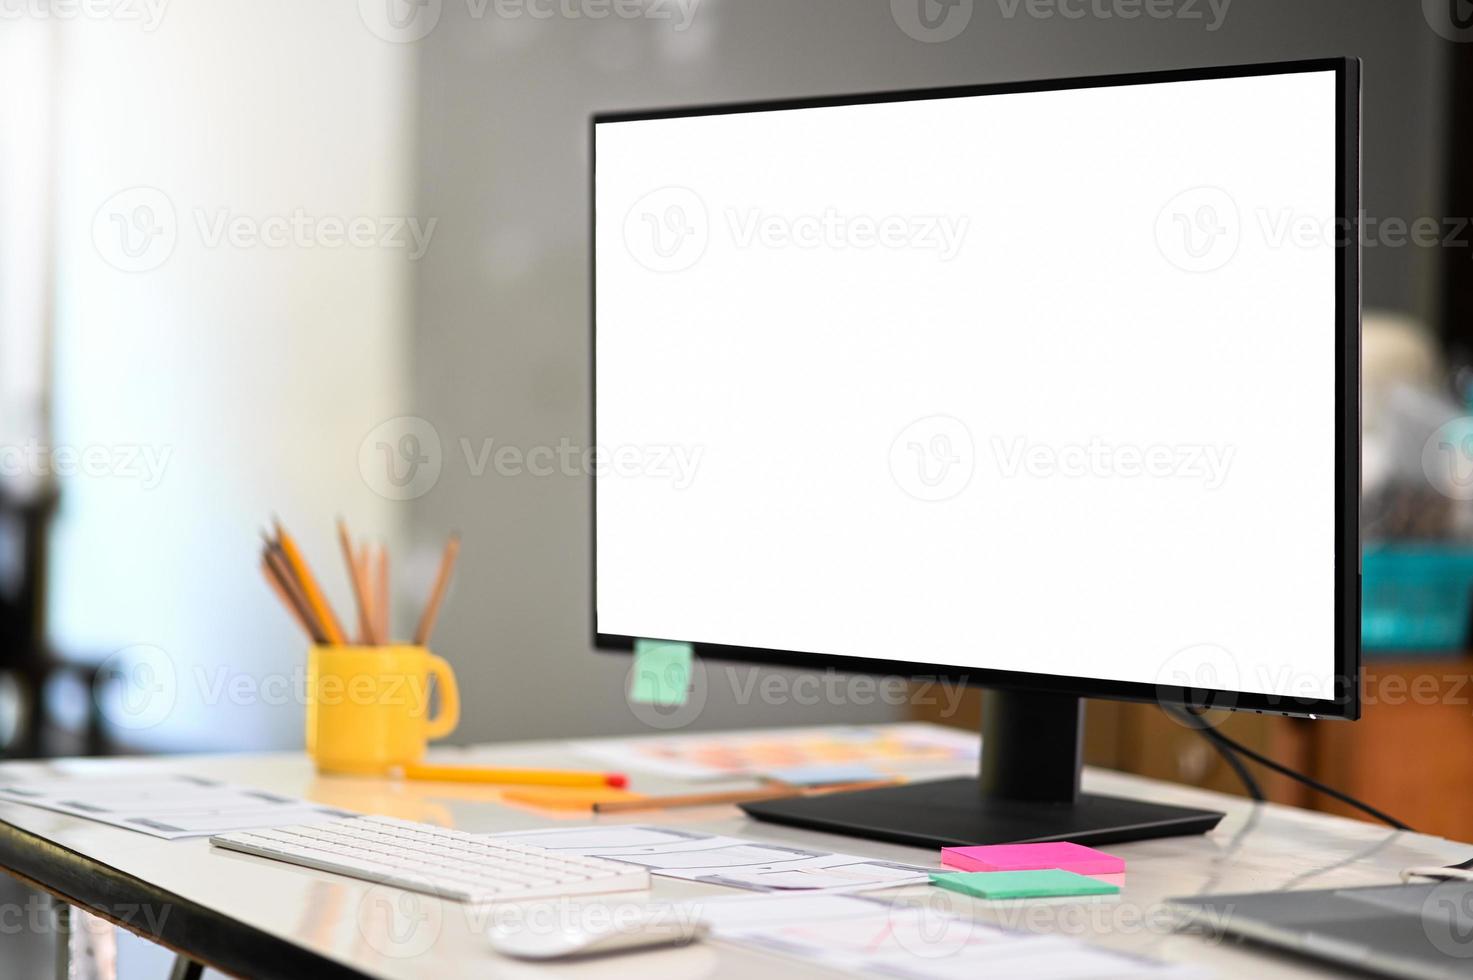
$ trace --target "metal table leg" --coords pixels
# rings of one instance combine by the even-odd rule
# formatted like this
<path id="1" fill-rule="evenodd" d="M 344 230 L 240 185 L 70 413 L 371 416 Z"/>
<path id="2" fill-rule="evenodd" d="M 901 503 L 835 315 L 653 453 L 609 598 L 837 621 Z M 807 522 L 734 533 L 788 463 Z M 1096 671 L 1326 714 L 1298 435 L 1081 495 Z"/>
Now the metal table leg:
<path id="1" fill-rule="evenodd" d="M 113 924 L 48 895 L 44 897 L 49 911 L 49 919 L 54 925 L 56 940 L 56 980 L 116 980 L 116 933 Z"/>
<path id="2" fill-rule="evenodd" d="M 200 980 L 203 969 L 202 965 L 190 959 L 183 954 L 179 954 L 175 960 L 170 975 L 170 980 Z"/>

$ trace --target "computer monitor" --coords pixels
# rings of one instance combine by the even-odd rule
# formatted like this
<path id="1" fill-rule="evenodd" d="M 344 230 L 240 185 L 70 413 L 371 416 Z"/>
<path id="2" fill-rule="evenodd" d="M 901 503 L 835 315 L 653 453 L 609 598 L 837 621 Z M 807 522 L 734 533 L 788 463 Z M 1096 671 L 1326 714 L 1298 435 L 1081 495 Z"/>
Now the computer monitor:
<path id="1" fill-rule="evenodd" d="M 1351 720 L 1359 714 L 1358 369 L 1358 62 L 1340 59 L 597 115 L 592 122 L 594 389 L 594 645 L 627 650 L 635 637 L 691 642 L 700 658 L 963 681 L 985 687 L 981 777 L 747 805 L 761 819 L 921 845 L 1062 839 L 1096 843 L 1209 830 L 1221 814 L 1080 793 L 1082 698 L 1104 698 Z"/>

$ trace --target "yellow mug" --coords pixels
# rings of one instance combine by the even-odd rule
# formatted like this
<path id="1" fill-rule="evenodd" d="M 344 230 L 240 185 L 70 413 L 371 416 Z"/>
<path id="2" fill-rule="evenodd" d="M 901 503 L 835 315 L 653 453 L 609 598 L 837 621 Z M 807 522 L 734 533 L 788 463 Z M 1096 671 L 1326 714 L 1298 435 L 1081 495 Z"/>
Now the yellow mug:
<path id="1" fill-rule="evenodd" d="M 423 760 L 428 741 L 449 736 L 459 721 L 459 696 L 455 676 L 448 662 L 418 645 L 385 646 L 314 646 L 309 652 L 307 678 L 306 717 L 306 746 L 320 772 L 374 775 Z M 432 678 L 440 699 L 439 711 L 433 718 L 429 715 Z"/>

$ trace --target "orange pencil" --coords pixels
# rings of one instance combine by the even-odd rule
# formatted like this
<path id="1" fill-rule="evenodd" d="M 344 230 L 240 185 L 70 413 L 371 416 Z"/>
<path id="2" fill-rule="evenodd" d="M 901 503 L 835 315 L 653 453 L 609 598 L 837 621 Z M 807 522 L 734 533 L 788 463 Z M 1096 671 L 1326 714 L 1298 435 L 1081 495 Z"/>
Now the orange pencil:
<path id="1" fill-rule="evenodd" d="M 356 560 L 351 536 L 345 521 L 340 518 L 337 522 L 338 537 L 347 569 L 358 617 L 360 643 L 373 644 L 373 629 L 369 617 L 369 606 L 364 583 L 361 577 L 361 569 Z"/>
<path id="2" fill-rule="evenodd" d="M 372 645 L 380 644 L 383 639 L 379 634 L 378 625 L 379 616 L 377 606 L 373 569 L 370 562 L 370 547 L 365 544 L 354 551 L 354 567 L 363 587 L 368 631 L 364 641 Z"/>
<path id="3" fill-rule="evenodd" d="M 380 544 L 377 549 L 377 573 L 375 585 L 377 592 L 376 605 L 379 619 L 378 630 L 378 643 L 390 643 L 391 620 L 390 613 L 390 574 L 388 554 L 386 545 Z"/>
<path id="4" fill-rule="evenodd" d="M 295 542 L 278 521 L 276 522 L 277 540 L 300 585 L 311 610 L 322 625 L 328 642 L 338 646 L 345 642 L 345 636 L 340 623 L 313 576 Z"/>
<path id="5" fill-rule="evenodd" d="M 278 577 L 276 569 L 271 564 L 269 556 L 263 555 L 261 565 L 263 573 L 269 585 L 297 623 L 309 637 L 316 641 L 318 637 L 303 611 L 296 604 L 289 593 L 285 584 Z"/>
<path id="6" fill-rule="evenodd" d="M 275 580 L 285 592 L 292 608 L 301 616 L 312 639 L 319 643 L 325 642 L 325 631 L 312 612 L 299 583 L 296 579 L 279 545 L 267 539 L 263 557 Z"/>
<path id="7" fill-rule="evenodd" d="M 641 799 L 592 802 L 592 810 L 597 813 L 626 812 L 644 810 L 733 804 L 812 796 L 893 786 L 898 783 L 898 779 L 883 779 L 809 788 L 795 787 L 769 788 L 645 797 Z"/>
<path id="8" fill-rule="evenodd" d="M 415 634 L 415 643 L 419 646 L 426 646 L 435 625 L 458 554 L 459 546 L 459 535 L 452 535 L 445 545 L 435 582 Z"/>

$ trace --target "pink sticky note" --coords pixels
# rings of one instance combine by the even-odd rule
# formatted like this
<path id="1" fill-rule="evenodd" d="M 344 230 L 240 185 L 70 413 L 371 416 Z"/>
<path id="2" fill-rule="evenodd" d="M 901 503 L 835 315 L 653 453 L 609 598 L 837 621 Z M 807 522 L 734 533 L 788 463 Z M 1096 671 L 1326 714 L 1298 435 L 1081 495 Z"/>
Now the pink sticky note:
<path id="1" fill-rule="evenodd" d="M 1084 875 L 1118 874 L 1125 872 L 1125 862 L 1120 858 L 1085 846 L 1067 842 L 942 848 L 941 861 L 946 866 L 967 871 L 1018 871 L 1060 869 Z"/>

